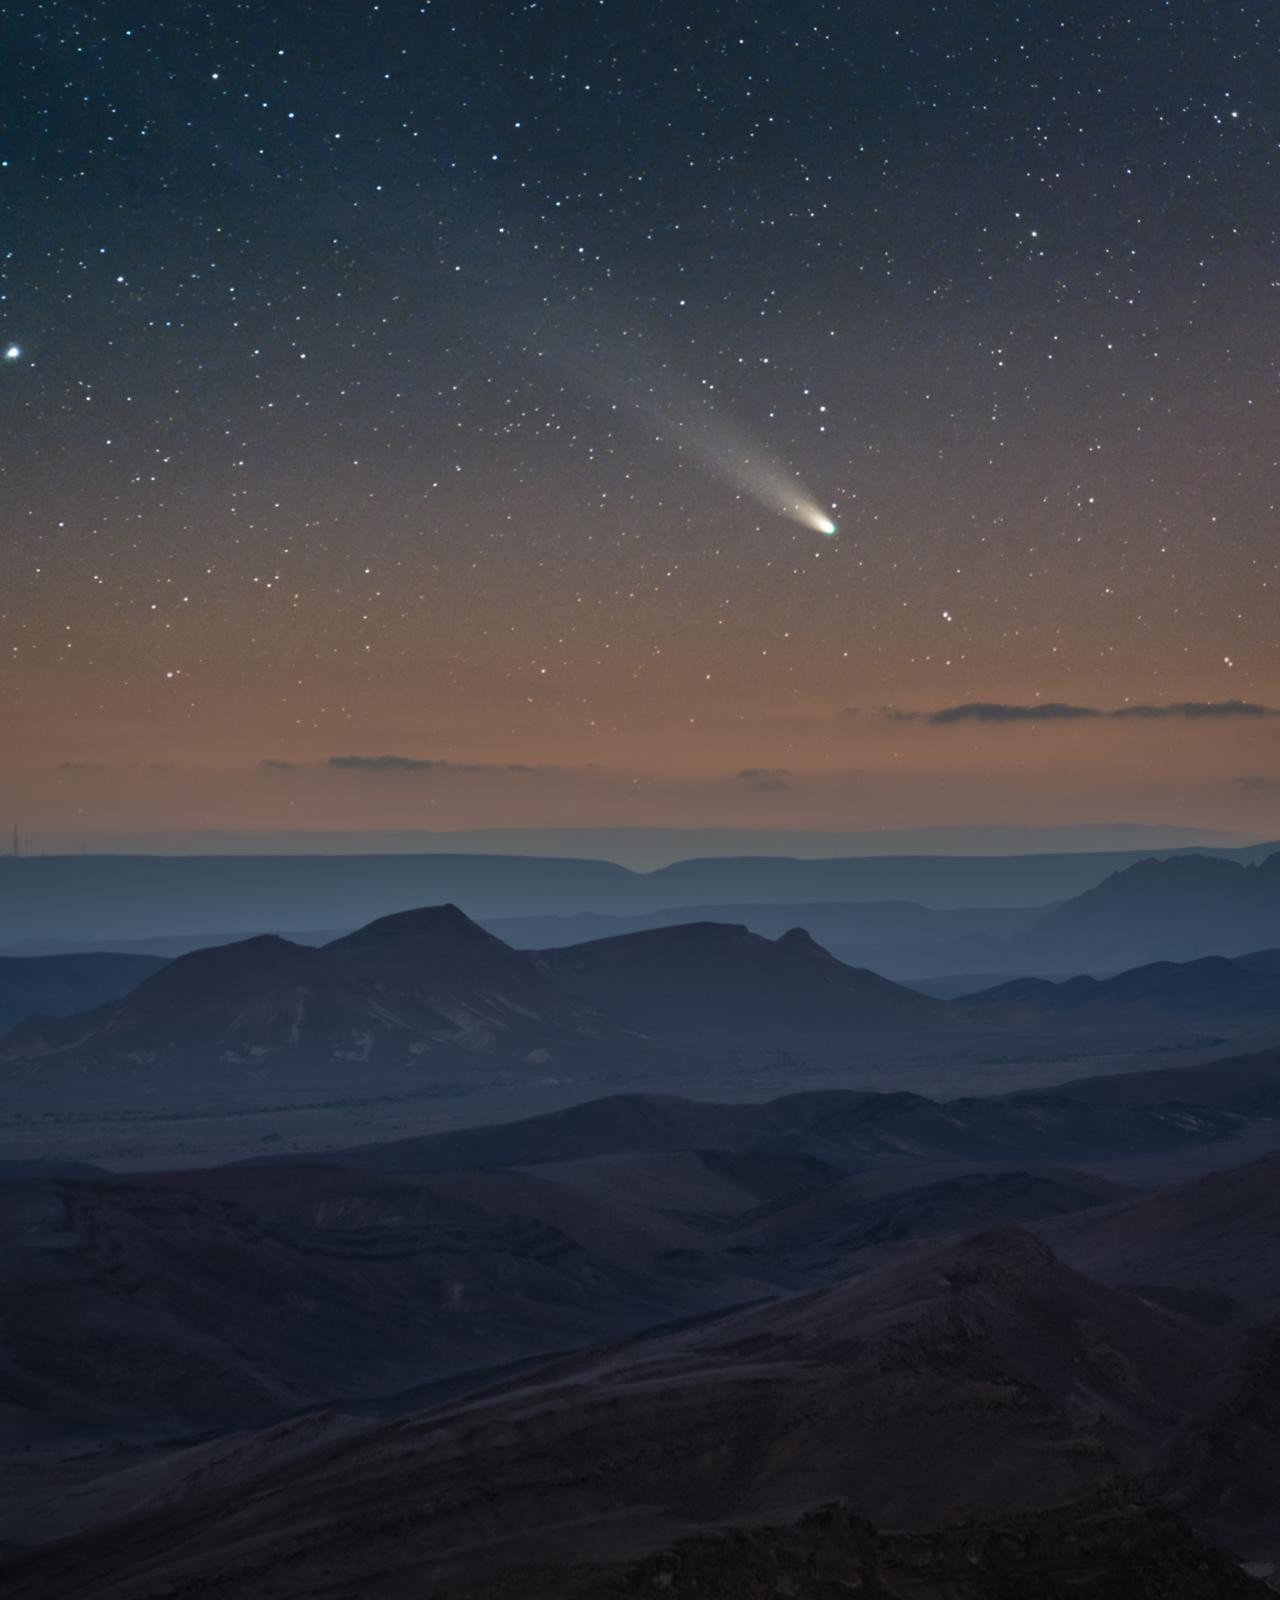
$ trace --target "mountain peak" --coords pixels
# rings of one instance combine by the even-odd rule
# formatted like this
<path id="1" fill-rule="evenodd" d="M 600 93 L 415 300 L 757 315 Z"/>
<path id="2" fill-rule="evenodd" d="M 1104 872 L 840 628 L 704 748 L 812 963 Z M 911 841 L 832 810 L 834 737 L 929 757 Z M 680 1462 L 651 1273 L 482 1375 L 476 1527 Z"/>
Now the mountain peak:
<path id="1" fill-rule="evenodd" d="M 876 975 L 841 963 L 798 927 L 774 941 L 737 924 L 702 922 L 652 929 L 538 953 L 539 966 L 566 992 L 643 1033 L 727 1034 L 792 1038 L 818 1034 L 835 1035 L 913 1015 L 922 1022 L 943 1021 L 946 1007 Z"/>
<path id="2" fill-rule="evenodd" d="M 325 946 L 328 950 L 343 951 L 392 944 L 405 946 L 436 942 L 443 938 L 453 942 L 465 940 L 472 944 L 507 948 L 502 942 L 475 923 L 455 904 L 447 902 L 439 905 L 413 908 L 381 917 Z"/>

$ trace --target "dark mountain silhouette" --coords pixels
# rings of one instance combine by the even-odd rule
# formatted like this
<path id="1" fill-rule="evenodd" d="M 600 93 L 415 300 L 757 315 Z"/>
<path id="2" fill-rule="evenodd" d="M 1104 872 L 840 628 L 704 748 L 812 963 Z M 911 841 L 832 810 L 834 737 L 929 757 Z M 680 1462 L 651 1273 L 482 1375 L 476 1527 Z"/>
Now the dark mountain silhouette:
<path id="1" fill-rule="evenodd" d="M 936 909 L 900 900 L 850 903 L 811 901 L 803 903 L 728 903 L 675 907 L 631 915 L 609 915 L 585 912 L 578 915 L 485 919 L 491 930 L 516 947 L 550 949 L 686 923 L 707 922 L 740 924 L 767 938 L 774 939 L 800 926 L 832 954 L 849 965 L 868 967 L 890 977 L 916 977 L 959 970 L 1005 970 L 1006 940 L 1040 919 L 1047 907 L 989 907 Z"/>
<path id="2" fill-rule="evenodd" d="M 41 1546 L 0 1559 L 5 1599 L 76 1593 L 97 1600 L 192 1592 L 212 1600 L 304 1600 L 323 1593 L 395 1600 L 428 1584 L 434 1600 L 595 1600 L 652 1593 L 1022 1600 L 1027 1595 L 1195 1600 L 1260 1592 L 1205 1536 L 1267 1561 L 1280 1549 L 1274 1490 L 1280 1447 L 1280 1155 L 1149 1193 L 1125 1189 L 1079 1164 L 1198 1158 L 1280 1113 L 1280 1050 L 988 1099 L 818 1089 L 745 1105 L 652 1094 L 615 1095 L 523 1121 L 196 1172 L 121 1176 L 74 1165 L 0 1172 L 0 1408 L 14 1457 L 0 1499 L 0 1544 Z M 1060 983 L 1019 982 L 954 1008 L 840 961 L 797 928 L 772 939 L 739 924 L 688 922 L 557 949 L 518 950 L 448 904 L 394 913 L 317 947 L 267 936 L 190 954 L 152 972 L 132 992 L 75 1016 L 26 1019 L 0 1045 L 9 1072 L 194 1078 L 456 1081 L 470 1072 L 579 1072 L 911 1029 L 985 1039 L 990 1006 L 1062 1018 L 1130 1014 L 1266 1016 L 1278 959 L 1272 947 Z M 1226 866 L 1253 885 L 1273 868 Z"/>
<path id="3" fill-rule="evenodd" d="M 0 953 L 4 957 L 48 956 L 95 953 L 155 956 L 167 961 L 196 950 L 242 942 L 257 935 L 243 931 L 231 933 L 220 932 L 173 934 L 135 940 L 85 942 L 81 941 L 46 938 L 21 941 L 5 947 Z M 351 930 L 342 927 L 328 930 L 288 931 L 272 930 L 277 936 L 302 945 L 319 945 L 331 942 Z"/>
<path id="4" fill-rule="evenodd" d="M 1188 961 L 1212 954 L 1231 956 L 1239 952 L 1257 951 L 1280 943 L 1280 855 L 1278 851 L 1255 864 L 1200 854 L 1142 861 L 1116 872 L 1099 885 L 1054 908 L 1013 942 L 1028 971 L 1105 973 L 1162 960 Z"/>
<path id="5" fill-rule="evenodd" d="M 527 959 L 484 932 L 451 906 L 398 914 L 319 949 L 264 936 L 179 957 L 121 1001 L 73 1019 L 32 1019 L 0 1041 L 0 1063 L 138 1073 L 180 1068 L 185 1073 L 323 1070 L 333 1074 L 442 1065 L 453 1068 L 474 1054 L 500 1061 L 535 1063 L 608 1029 L 600 1018 L 553 987 Z M 615 1047 L 625 1044 L 613 1028 Z"/>
<path id="6" fill-rule="evenodd" d="M 775 943 L 738 928 L 711 925 L 671 928 L 557 952 L 516 952 L 450 905 L 398 913 L 316 949 L 267 935 L 178 957 L 123 999 L 74 1018 L 31 1018 L 0 1040 L 0 1065 L 18 1069 L 90 1071 L 147 1075 L 180 1069 L 185 1082 L 195 1075 L 325 1073 L 332 1077 L 413 1071 L 468 1074 L 477 1058 L 520 1070 L 572 1059 L 588 1072 L 655 1059 L 658 1037 L 683 1041 L 812 1037 L 848 1044 L 865 1028 L 942 1025 L 949 1007 L 869 973 L 846 968 L 797 930 Z"/>
<path id="7" fill-rule="evenodd" d="M 32 1014 L 63 1016 L 85 1011 L 122 996 L 164 965 L 164 961 L 156 956 L 104 953 L 19 957 L 0 957 L 0 1032 Z"/>
<path id="8" fill-rule="evenodd" d="M 1257 952 L 1232 959 L 1220 956 L 1208 956 L 1185 962 L 1161 961 L 1134 968 L 1104 979 L 1081 975 L 1057 982 L 1035 978 L 1017 979 L 960 997 L 958 1003 L 969 1007 L 1028 1006 L 1059 1012 L 1137 1007 L 1175 1014 L 1227 1015 L 1280 1012 L 1280 961 L 1269 971 L 1273 952 Z"/>
<path id="9" fill-rule="evenodd" d="M 1045 1224 L 1045 1236 L 1067 1261 L 1104 1282 L 1141 1286 L 1141 1293 L 1207 1316 L 1246 1324 L 1280 1318 L 1280 1277 L 1275 1270 L 1277 1250 L 1280 1246 L 1280 1153 L 1211 1174 L 1094 1213 Z"/>
<path id="10" fill-rule="evenodd" d="M 120 1000 L 73 1018 L 32 1018 L 0 1041 L 0 1058 L 8 1062 L 54 1060 L 104 1067 L 130 1065 L 135 1072 L 179 1055 L 195 1063 L 206 1057 L 235 1065 L 253 1065 L 285 1049 L 302 1052 L 339 1038 L 348 1050 L 357 1048 L 348 1013 L 360 1002 L 317 952 L 265 934 L 240 944 L 199 952 L 172 962 Z"/>
<path id="11" fill-rule="evenodd" d="M 694 859 L 642 874 L 603 860 L 490 854 L 170 856 L 89 856 L 0 858 L 0 945 L 40 938 L 146 939 L 198 929 L 242 929 L 249 933 L 285 928 L 348 928 L 413 906 L 453 902 L 475 918 L 569 915 L 587 911 L 627 915 L 686 905 L 781 902 L 908 900 L 927 907 L 1040 906 L 1075 895 L 1152 852 L 1124 851 L 978 856 L 909 855 L 802 860 L 765 856 Z M 1210 853 L 1227 860 L 1256 860 L 1268 847 L 1254 847 Z"/>
<path id="12" fill-rule="evenodd" d="M 696 1306 L 799 1286 L 808 1276 L 790 1269 L 785 1257 L 740 1249 L 728 1236 L 736 1221 L 765 1205 L 793 1199 L 836 1180 L 839 1171 L 813 1159 L 748 1152 L 702 1151 L 595 1157 L 528 1168 L 486 1168 L 415 1175 L 415 1180 L 430 1190 L 503 1217 L 524 1216 L 556 1229 L 594 1257 L 660 1281 L 668 1298 Z"/>
<path id="13" fill-rule="evenodd" d="M 1045 1095 L 936 1103 L 918 1096 L 819 1092 L 757 1105 L 710 1105 L 664 1096 L 618 1096 L 520 1123 L 356 1149 L 328 1158 L 174 1174 L 49 1177 L 0 1184 L 0 1359 L 7 1426 L 22 1459 L 0 1516 L 0 1541 L 71 1540 L 13 1557 L 0 1571 L 5 1596 L 78 1592 L 104 1600 L 168 1589 L 278 1600 L 324 1592 L 394 1596 L 426 1571 L 441 1598 L 631 1594 L 666 1571 L 703 1574 L 712 1595 L 792 1561 L 820 1519 L 831 1582 L 893 1582 L 905 1600 L 938 1594 L 1080 1593 L 1174 1595 L 1229 1595 L 1237 1572 L 1169 1514 L 1159 1497 L 1247 1555 L 1271 1550 L 1268 1320 L 1280 1311 L 1271 1265 L 1280 1231 L 1280 1157 L 1145 1195 L 1062 1165 L 1065 1157 L 1188 1147 L 1230 1134 L 1239 1121 L 1171 1097 L 1139 1104 L 1102 1079 Z M 439 940 L 446 946 L 436 978 L 452 993 L 488 959 L 513 982 L 531 971 L 516 953 L 438 910 L 404 925 L 363 930 L 350 971 L 372 959 L 393 1003 Z M 80 1533 L 93 1522 L 126 1516 L 130 1527 Z"/>
<path id="14" fill-rule="evenodd" d="M 535 1031 L 573 1035 L 607 1031 L 608 1026 L 592 1001 L 578 1002 L 546 979 L 535 963 L 478 926 L 452 905 L 415 909 L 380 919 L 323 947 L 325 959 L 390 1015 L 405 1019 L 429 1036 L 450 1036 L 486 1049 L 491 1038 Z"/>
<path id="15" fill-rule="evenodd" d="M 1280 944 L 1273 867 L 1268 891 L 1262 865 L 1277 847 L 1257 846 L 1246 850 L 988 857 L 857 857 L 823 861 L 754 857 L 686 861 L 646 874 L 601 862 L 501 856 L 231 857 L 100 857 L 0 859 L 0 942 L 38 950 L 42 941 L 93 938 L 94 947 L 139 940 L 160 955 L 194 947 L 191 927 L 260 929 L 348 927 L 428 903 L 450 900 L 520 948 L 544 948 L 693 920 L 739 922 L 768 937 L 802 925 L 842 960 L 901 977 L 937 978 L 965 972 L 1052 975 L 1081 971 L 1105 973 L 1159 959 L 1183 960 Z M 317 944 L 332 935 L 303 933 L 296 941 Z"/>
<path id="16" fill-rule="evenodd" d="M 1160 1476 L 1161 1494 L 1209 1535 L 1268 1567 L 1274 1566 L 1268 1555 L 1280 1546 L 1280 1507 L 1275 1490 L 1280 1480 L 1280 1325 L 1273 1323 L 1257 1331 L 1246 1343 L 1221 1400 L 1193 1419 Z"/>
<path id="17" fill-rule="evenodd" d="M 1215 1059 L 1189 1066 L 1083 1078 L 1056 1085 L 1051 1094 L 1056 1101 L 1096 1107 L 1141 1107 L 1155 1105 L 1195 1107 L 1247 1118 L 1271 1119 L 1280 1116 L 1280 1049 L 1272 1048 L 1243 1055 Z M 1005 1097 L 1014 1102 L 1036 1103 L 1043 1096 L 1038 1092 L 1017 1092 Z"/>
<path id="18" fill-rule="evenodd" d="M 950 1008 L 865 970 L 845 967 L 800 929 L 792 929 L 773 942 L 738 925 L 696 922 L 537 953 L 538 966 L 562 990 L 637 1031 L 695 1038 L 711 1034 L 718 1038 L 777 1036 L 788 1039 L 901 1022 L 943 1023 Z"/>
<path id="19" fill-rule="evenodd" d="M 1221 851 L 1048 854 L 972 857 L 950 856 L 842 857 L 806 861 L 765 857 L 709 858 L 685 861 L 643 875 L 645 899 L 624 909 L 645 910 L 684 904 L 722 904 L 741 901 L 835 901 L 906 900 L 930 907 L 1035 906 L 1077 895 L 1114 872 L 1153 856 L 1178 860 L 1184 853 L 1251 863 L 1280 847 L 1273 845 Z M 615 909 L 584 905 L 575 909 Z"/>
<path id="20" fill-rule="evenodd" d="M 967 1233 L 1015 1223 L 1031 1223 L 1132 1198 L 1134 1191 L 1101 1177 L 1061 1169 L 946 1171 L 931 1179 L 914 1169 L 867 1173 L 811 1189 L 794 1198 L 762 1206 L 735 1221 L 732 1237 L 736 1246 L 748 1245 L 829 1276 L 848 1276 L 860 1254 L 947 1233 Z"/>
<path id="21" fill-rule="evenodd" d="M 1138 1480 L 1206 1390 L 1217 1350 L 1213 1333 L 1135 1296 L 1089 1282 L 1025 1233 L 1013 1229 L 927 1247 L 854 1281 L 569 1359 L 395 1424 L 329 1440 L 251 1481 L 188 1498 L 129 1524 L 14 1558 L 2 1576 L 13 1600 L 73 1591 L 90 1599 L 197 1590 L 211 1600 L 296 1600 L 327 1592 L 393 1597 L 425 1573 L 440 1600 L 623 1596 L 654 1592 L 763 1596 L 761 1573 L 808 1575 L 806 1593 L 965 1598 L 1041 1594 L 1205 1600 L 1257 1592 L 1239 1570 L 1145 1498 Z"/>
<path id="22" fill-rule="evenodd" d="M 762 1104 L 717 1104 L 652 1093 L 611 1096 L 528 1119 L 327 1152 L 326 1159 L 372 1171 L 419 1173 L 483 1166 L 525 1166 L 605 1155 L 717 1149 L 803 1156 L 847 1171 L 903 1162 L 1028 1163 L 1100 1160 L 1116 1154 L 1185 1149 L 1233 1137 L 1240 1124 L 1230 1113 L 1165 1104 L 1115 1106 L 1057 1097 L 1053 1094 L 939 1102 L 918 1095 L 830 1090 L 784 1096 Z M 272 1156 L 258 1160 L 280 1165 L 306 1157 Z"/>
<path id="23" fill-rule="evenodd" d="M 1236 963 L 1261 976 L 1280 976 L 1280 947 L 1247 953 L 1234 958 Z"/>
<path id="24" fill-rule="evenodd" d="M 494 1210 L 425 1186 L 334 1168 L 216 1170 L 191 1174 L 8 1183 L 0 1187 L 0 1359 L 5 1376 L 6 1428 L 11 1444 L 52 1435 L 163 1438 L 174 1432 L 262 1424 L 322 1400 L 396 1392 L 452 1372 L 589 1342 L 701 1307 L 750 1298 L 762 1290 L 732 1258 L 664 1275 L 632 1271 L 619 1259 L 586 1250 L 532 1212 Z"/>

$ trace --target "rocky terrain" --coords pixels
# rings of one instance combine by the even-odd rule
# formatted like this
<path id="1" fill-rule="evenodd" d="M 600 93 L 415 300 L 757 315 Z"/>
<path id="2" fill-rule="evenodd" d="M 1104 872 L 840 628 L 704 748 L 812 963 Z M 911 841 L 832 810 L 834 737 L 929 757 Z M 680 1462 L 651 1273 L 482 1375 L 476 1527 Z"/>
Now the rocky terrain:
<path id="1" fill-rule="evenodd" d="M 1241 1156 L 1280 1121 L 1280 1052 L 1273 1048 L 988 1097 L 819 1088 L 748 1102 L 635 1091 L 585 1100 L 536 1117 L 296 1154 L 271 1146 L 248 1162 L 176 1171 L 108 1171 L 68 1159 L 0 1167 L 0 1579 L 7 1600 L 79 1594 L 85 1600 L 300 1600 L 602 1596 L 881 1596 L 884 1600 L 1183 1599 L 1260 1594 L 1280 1563 L 1280 1291 L 1280 1154 Z M 1028 1005 L 1056 1015 L 1060 993 L 950 1006 L 841 963 L 799 932 L 769 940 L 742 927 L 695 923 L 542 952 L 517 951 L 445 906 L 393 916 L 317 948 L 268 937 L 182 956 L 95 1011 L 20 1023 L 3 1045 L 7 1072 L 116 1083 L 194 1074 L 406 1073 L 436 1063 L 543 1070 L 593 1049 L 677 1054 L 718 1038 L 818 1038 L 898 1026 L 982 1034 L 982 1011 Z M 1127 994 L 1237 993 L 1273 979 L 1265 951 L 1252 961 L 1123 974 Z M 1184 1181 L 1141 1175 L 1182 1161 L 1213 1168 Z"/>
<path id="2" fill-rule="evenodd" d="M 967 1014 L 836 960 L 797 930 L 774 942 L 737 927 L 701 923 L 543 953 L 516 951 L 448 905 L 393 915 L 317 948 L 266 935 L 179 956 L 123 997 L 80 1015 L 29 1017 L 0 1040 L 0 1073 L 99 1077 L 237 1081 L 325 1078 L 333 1084 L 382 1076 L 403 1087 L 444 1078 L 477 1076 L 477 1062 L 505 1072 L 589 1064 L 598 1072 L 655 1062 L 675 1041 L 691 1049 L 711 1034 L 722 1051 L 736 1042 L 844 1045 L 862 1030 L 970 1027 Z"/>
<path id="3" fill-rule="evenodd" d="M 248 1483 L 223 1458 L 182 1484 L 141 1475 L 129 1523 L 14 1556 L 3 1573 L 7 1595 L 78 1593 L 100 1599 L 194 1592 L 217 1597 L 406 1596 L 428 1576 L 433 1596 L 636 1593 L 836 1595 L 854 1582 L 879 1595 L 1246 1595 L 1258 1588 L 1226 1551 L 1197 1537 L 1185 1515 L 1222 1500 L 1222 1461 L 1240 1453 L 1220 1441 L 1244 1407 L 1220 1396 L 1225 1335 L 1200 1319 L 1079 1274 L 1017 1227 L 923 1243 L 828 1289 L 783 1296 L 515 1373 L 474 1380 L 470 1396 L 444 1397 L 385 1422 L 333 1416 L 300 1451 L 282 1434 L 235 1444 Z M 1186 1418 L 1199 1415 L 1215 1448 L 1188 1444 Z M 1163 1491 L 1159 1463 L 1182 1443 Z M 1258 1418 L 1248 1417 L 1256 1459 Z M 129 1486 L 115 1484 L 119 1510 Z"/>

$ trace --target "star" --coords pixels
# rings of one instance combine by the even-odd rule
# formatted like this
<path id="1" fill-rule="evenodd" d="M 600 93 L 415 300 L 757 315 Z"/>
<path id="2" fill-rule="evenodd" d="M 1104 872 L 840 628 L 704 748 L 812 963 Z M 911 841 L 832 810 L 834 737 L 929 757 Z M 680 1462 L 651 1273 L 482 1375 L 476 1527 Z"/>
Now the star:
<path id="1" fill-rule="evenodd" d="M 3 354 L 5 362 L 15 362 L 21 359 L 23 353 L 21 347 L 16 344 L 11 344 L 5 347 Z"/>

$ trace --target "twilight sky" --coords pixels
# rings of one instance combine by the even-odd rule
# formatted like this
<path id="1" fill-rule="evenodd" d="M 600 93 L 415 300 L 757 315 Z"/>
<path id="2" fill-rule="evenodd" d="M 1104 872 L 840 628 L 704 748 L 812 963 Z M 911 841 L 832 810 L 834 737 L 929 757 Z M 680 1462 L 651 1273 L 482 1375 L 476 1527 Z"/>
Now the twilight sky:
<path id="1" fill-rule="evenodd" d="M 49 843 L 184 831 L 653 826 L 825 829 L 1136 821 L 1274 835 L 1280 790 L 1280 341 L 1280 57 L 1269 7 L 1182 0 L 1134 5 L 527 0 L 333 4 L 48 3 L 7 8 L 0 138 L 0 488 L 0 810 Z"/>

